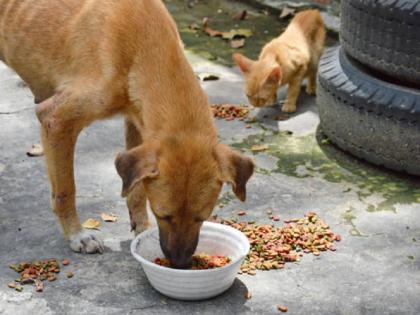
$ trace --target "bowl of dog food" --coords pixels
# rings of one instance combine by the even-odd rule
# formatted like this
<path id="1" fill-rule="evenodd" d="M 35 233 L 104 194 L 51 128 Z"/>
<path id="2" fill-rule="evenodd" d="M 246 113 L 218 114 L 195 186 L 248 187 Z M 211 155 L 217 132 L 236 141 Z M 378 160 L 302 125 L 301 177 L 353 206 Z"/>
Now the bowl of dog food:
<path id="1" fill-rule="evenodd" d="M 137 236 L 131 243 L 131 253 L 140 263 L 151 285 L 159 292 L 169 297 L 182 300 L 204 300 L 219 295 L 231 287 L 234 281 L 242 263 L 250 248 L 249 241 L 243 233 L 229 226 L 210 222 L 204 222 L 200 232 L 199 240 L 196 251 L 193 257 L 193 264 L 192 269 L 172 269 L 161 250 L 159 242 L 159 232 L 157 228 L 147 230 Z"/>

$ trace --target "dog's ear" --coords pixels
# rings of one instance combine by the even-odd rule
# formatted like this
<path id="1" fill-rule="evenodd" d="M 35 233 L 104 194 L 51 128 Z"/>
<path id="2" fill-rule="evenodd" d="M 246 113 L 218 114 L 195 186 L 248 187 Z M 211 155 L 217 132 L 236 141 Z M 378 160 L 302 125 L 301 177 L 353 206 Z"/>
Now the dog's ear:
<path id="1" fill-rule="evenodd" d="M 250 59 L 239 53 L 234 53 L 232 56 L 233 60 L 239 67 L 241 71 L 245 74 L 249 72 L 254 62 L 254 61 Z"/>
<path id="2" fill-rule="evenodd" d="M 118 154 L 115 160 L 115 165 L 118 173 L 122 179 L 123 183 L 122 190 L 122 197 L 126 197 L 133 189 L 138 184 L 143 180 L 147 178 L 154 178 L 158 176 L 159 172 L 157 165 L 159 150 L 159 144 L 156 142 L 149 142 L 141 145 L 130 150 Z"/>
<path id="3" fill-rule="evenodd" d="M 246 184 L 249 179 L 252 175 L 254 170 L 254 162 L 250 158 L 246 157 L 235 151 L 231 149 L 227 146 L 222 144 L 218 144 L 215 149 L 215 155 L 217 160 L 219 164 L 221 175 L 221 179 L 223 182 L 227 182 L 232 185 L 232 189 L 235 194 L 241 201 L 245 201 L 246 197 Z"/>

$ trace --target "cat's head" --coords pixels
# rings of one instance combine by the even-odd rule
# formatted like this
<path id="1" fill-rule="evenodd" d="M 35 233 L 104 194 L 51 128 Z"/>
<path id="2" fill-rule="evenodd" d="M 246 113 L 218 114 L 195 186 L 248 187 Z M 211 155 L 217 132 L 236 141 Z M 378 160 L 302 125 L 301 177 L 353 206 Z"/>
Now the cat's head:
<path id="1" fill-rule="evenodd" d="M 237 64 L 244 75 L 246 87 L 245 88 L 246 94 L 251 104 L 256 107 L 262 107 L 272 105 L 276 102 L 277 95 L 277 91 L 281 83 L 282 75 L 281 67 L 275 62 L 263 60 L 254 61 L 239 53 L 234 53 L 233 58 L 234 62 Z"/>

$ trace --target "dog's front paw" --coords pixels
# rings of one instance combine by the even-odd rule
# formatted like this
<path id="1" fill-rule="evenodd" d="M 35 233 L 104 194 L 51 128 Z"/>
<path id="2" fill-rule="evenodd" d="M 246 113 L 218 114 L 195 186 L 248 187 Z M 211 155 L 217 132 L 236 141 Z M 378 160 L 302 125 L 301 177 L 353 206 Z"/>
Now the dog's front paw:
<path id="1" fill-rule="evenodd" d="M 132 229 L 135 235 L 136 236 L 144 231 L 148 229 L 152 226 L 150 221 L 148 220 L 147 219 L 146 223 L 131 223 Z"/>
<path id="2" fill-rule="evenodd" d="M 73 251 L 82 253 L 87 254 L 101 253 L 102 254 L 104 250 L 104 246 L 102 240 L 93 234 L 93 233 L 83 230 L 69 237 L 70 247 Z"/>

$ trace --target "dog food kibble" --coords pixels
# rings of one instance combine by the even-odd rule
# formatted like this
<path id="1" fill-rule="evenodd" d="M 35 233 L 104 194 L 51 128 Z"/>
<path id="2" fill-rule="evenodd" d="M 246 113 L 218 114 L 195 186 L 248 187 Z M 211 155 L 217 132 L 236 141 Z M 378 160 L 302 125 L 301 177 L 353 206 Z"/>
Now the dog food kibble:
<path id="1" fill-rule="evenodd" d="M 318 257 L 322 251 L 334 251 L 337 249 L 333 246 L 333 242 L 341 240 L 341 236 L 335 234 L 323 220 L 319 218 L 317 214 L 313 212 L 307 212 L 303 218 L 284 220 L 287 224 L 283 227 L 276 227 L 272 225 L 265 225 L 246 222 L 240 222 L 238 223 L 233 220 L 224 220 L 220 223 L 234 227 L 244 233 L 248 238 L 250 242 L 251 248 L 249 253 L 242 264 L 240 273 L 246 273 L 250 275 L 255 275 L 255 269 L 262 270 L 279 269 L 283 268 L 285 263 L 299 261 L 303 253 L 311 253 Z M 273 216 L 273 220 L 277 222 L 277 217 Z"/>
<path id="2" fill-rule="evenodd" d="M 196 270 L 211 269 L 225 266 L 230 262 L 230 258 L 224 256 L 218 255 L 198 254 L 192 255 L 192 260 L 193 260 L 191 269 Z M 170 267 L 169 259 L 164 258 L 157 258 L 153 261 L 158 265 L 166 267 Z"/>
<path id="3" fill-rule="evenodd" d="M 31 262 L 23 262 L 9 265 L 9 267 L 15 271 L 20 274 L 20 277 L 13 282 L 9 283 L 8 287 L 15 290 L 19 292 L 23 292 L 23 287 L 20 285 L 26 285 L 30 284 L 34 286 L 36 292 L 42 292 L 44 289 L 44 281 L 47 280 L 51 282 L 57 279 L 57 274 L 60 273 L 60 265 L 57 259 L 46 259 L 44 260 L 38 260 Z M 62 265 L 66 265 L 65 262 L 70 263 L 66 259 L 62 261 Z"/>
<path id="4" fill-rule="evenodd" d="M 62 264 L 65 266 L 69 265 L 70 263 L 71 262 L 67 259 L 63 259 L 65 260 L 62 260 Z"/>
<path id="5" fill-rule="evenodd" d="M 245 299 L 249 300 L 250 298 L 251 300 L 252 296 L 251 292 L 248 291 L 245 295 Z"/>
<path id="6" fill-rule="evenodd" d="M 67 278 L 71 278 L 75 275 L 71 272 L 67 272 L 66 275 Z"/>
<path id="7" fill-rule="evenodd" d="M 235 119 L 244 120 L 244 118 L 248 115 L 249 111 L 249 110 L 246 106 L 229 104 L 213 104 L 215 105 L 211 105 L 213 111 L 214 117 L 219 118 L 226 119 L 224 120 L 230 121 Z"/>
<path id="8" fill-rule="evenodd" d="M 288 308 L 287 307 L 282 305 L 278 305 L 277 308 L 280 312 L 287 312 L 288 310 Z"/>

